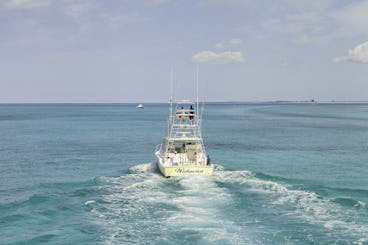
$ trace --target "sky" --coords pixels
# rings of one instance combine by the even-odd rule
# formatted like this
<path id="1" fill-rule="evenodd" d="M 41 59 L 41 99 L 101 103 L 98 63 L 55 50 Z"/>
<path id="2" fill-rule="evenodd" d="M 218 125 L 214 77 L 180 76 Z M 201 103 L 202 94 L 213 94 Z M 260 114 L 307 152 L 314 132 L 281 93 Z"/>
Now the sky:
<path id="1" fill-rule="evenodd" d="M 194 99 L 196 95 L 196 79 L 198 70 L 199 98 L 206 101 L 266 101 L 283 100 L 352 101 L 368 101 L 368 0 L 344 1 L 336 0 L 130 0 L 0 0 L 0 103 L 114 103 L 137 102 L 167 102 L 170 95 L 170 71 L 173 70 L 173 99 Z"/>

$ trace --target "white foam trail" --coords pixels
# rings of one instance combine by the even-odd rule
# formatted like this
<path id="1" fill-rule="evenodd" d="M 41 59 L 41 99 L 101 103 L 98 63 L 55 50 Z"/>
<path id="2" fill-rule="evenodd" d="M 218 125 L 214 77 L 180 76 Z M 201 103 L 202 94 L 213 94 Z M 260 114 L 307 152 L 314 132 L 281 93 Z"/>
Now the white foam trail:
<path id="1" fill-rule="evenodd" d="M 154 172 L 157 168 L 157 164 L 155 163 L 149 163 L 145 164 L 142 164 L 134 166 L 129 169 L 132 173 L 139 173 Z"/>
<path id="2" fill-rule="evenodd" d="M 354 205 L 354 207 L 361 208 L 365 208 L 366 207 L 366 203 L 361 201 L 357 200 L 357 204 Z"/>
<path id="3" fill-rule="evenodd" d="M 194 230 L 200 233 L 203 240 L 210 244 L 215 243 L 246 244 L 251 242 L 242 234 L 241 230 L 245 228 L 240 227 L 226 217 L 224 217 L 223 210 L 227 205 L 231 205 L 232 201 L 232 196 L 228 193 L 226 189 L 220 188 L 214 181 L 212 177 L 199 176 L 197 177 L 184 177 L 179 179 L 179 183 L 182 189 L 171 201 L 182 211 L 177 212 L 166 221 L 177 229 L 190 230 Z"/>
<path id="4" fill-rule="evenodd" d="M 282 210 L 279 206 L 286 206 L 286 214 L 303 220 L 313 224 L 320 225 L 332 236 L 339 237 L 343 234 L 355 238 L 355 244 L 365 244 L 368 240 L 368 225 L 357 221 L 347 221 L 345 210 L 337 204 L 312 192 L 301 190 L 296 190 L 284 184 L 258 178 L 251 171 L 227 171 L 220 165 L 216 165 L 214 176 L 210 177 L 187 177 L 166 179 L 155 170 L 156 166 L 153 162 L 132 167 L 129 174 L 118 177 L 101 177 L 99 186 L 105 193 L 100 200 L 91 200 L 86 202 L 95 219 L 95 223 L 106 229 L 101 238 L 106 244 L 136 243 L 141 244 L 148 244 L 147 238 L 150 244 L 168 244 L 179 237 L 186 243 L 194 242 L 208 244 L 251 244 L 256 242 L 251 240 L 253 227 L 251 221 L 248 228 L 246 222 L 236 223 L 225 210 L 233 205 L 234 199 L 233 193 L 228 186 L 232 184 L 239 188 L 243 188 L 247 192 L 257 192 L 268 197 L 271 201 L 266 205 Z M 355 214 L 347 215 L 352 218 Z M 146 236 L 151 234 L 150 239 Z"/>
<path id="5" fill-rule="evenodd" d="M 94 204 L 95 202 L 95 200 L 90 200 L 88 201 L 87 202 L 86 200 L 85 205 Z"/>
<path id="6" fill-rule="evenodd" d="M 134 243 L 147 244 L 171 243 L 170 236 L 176 241 L 181 236 L 184 242 L 199 241 L 204 243 L 249 244 L 245 237 L 243 229 L 222 215 L 222 208 L 232 203 L 232 197 L 228 191 L 217 186 L 212 177 L 188 177 L 167 179 L 151 170 L 155 167 L 151 163 L 134 166 L 129 170 L 133 173 L 113 178 L 109 177 L 99 178 L 100 181 L 108 185 L 99 187 L 108 192 L 96 203 L 89 202 L 90 206 L 95 206 L 91 211 L 95 218 L 95 223 L 107 230 L 101 240 L 108 244 Z M 146 236 L 150 234 L 154 234 L 150 239 Z"/>
<path id="7" fill-rule="evenodd" d="M 164 178 L 153 171 L 155 164 L 150 163 L 134 166 L 129 170 L 133 173 L 117 177 L 100 177 L 99 180 L 104 184 L 98 187 L 108 194 L 101 196 L 101 200 L 98 200 L 91 212 L 95 217 L 94 222 L 105 230 L 105 234 L 101 235 L 101 239 L 106 244 L 121 244 L 132 243 L 145 244 L 145 236 L 141 234 L 143 230 L 148 233 L 152 232 L 152 229 L 157 229 L 157 220 L 149 218 L 150 212 L 150 207 L 145 204 L 151 199 L 167 199 L 168 195 L 164 192 L 160 190 L 160 185 Z"/>
<path id="8" fill-rule="evenodd" d="M 327 229 L 334 233 L 334 230 L 338 234 L 344 232 L 358 238 L 355 244 L 361 244 L 368 241 L 368 228 L 367 224 L 360 224 L 353 221 L 345 221 L 344 216 L 346 217 L 346 211 L 329 199 L 323 198 L 315 193 L 301 190 L 293 190 L 282 184 L 271 181 L 259 179 L 252 172 L 246 171 L 225 171 L 216 173 L 218 180 L 227 183 L 243 185 L 250 191 L 265 192 L 263 193 L 274 194 L 275 201 L 269 203 L 272 205 L 284 205 L 288 204 L 294 206 L 294 212 L 289 214 L 303 219 L 315 224 L 320 224 Z M 364 203 L 358 203 L 364 207 Z M 350 214 L 349 216 L 354 216 L 354 214 Z M 352 210 L 348 212 L 355 212 Z"/>
<path id="9" fill-rule="evenodd" d="M 224 169 L 225 168 L 221 165 L 217 164 L 212 164 L 214 171 L 223 171 Z"/>
<path id="10" fill-rule="evenodd" d="M 275 182 L 263 180 L 260 179 L 255 177 L 254 173 L 244 170 L 242 171 L 226 171 L 215 173 L 215 176 L 217 176 L 218 180 L 223 182 L 230 183 L 235 183 L 245 185 L 252 189 L 256 191 L 259 191 L 273 193 L 284 193 L 288 191 L 288 189 L 283 185 Z"/>

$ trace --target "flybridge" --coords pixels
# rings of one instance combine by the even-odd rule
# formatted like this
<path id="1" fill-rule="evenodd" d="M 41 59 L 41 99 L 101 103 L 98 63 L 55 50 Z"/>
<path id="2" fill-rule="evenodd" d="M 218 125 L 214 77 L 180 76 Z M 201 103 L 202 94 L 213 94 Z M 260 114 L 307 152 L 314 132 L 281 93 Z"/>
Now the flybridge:
<path id="1" fill-rule="evenodd" d="M 176 109 L 176 113 L 171 115 L 170 114 L 169 122 L 170 132 L 169 137 L 196 137 L 200 136 L 200 119 L 199 115 L 195 112 L 195 104 L 189 101 L 185 100 L 186 101 L 181 101 L 177 104 Z"/>

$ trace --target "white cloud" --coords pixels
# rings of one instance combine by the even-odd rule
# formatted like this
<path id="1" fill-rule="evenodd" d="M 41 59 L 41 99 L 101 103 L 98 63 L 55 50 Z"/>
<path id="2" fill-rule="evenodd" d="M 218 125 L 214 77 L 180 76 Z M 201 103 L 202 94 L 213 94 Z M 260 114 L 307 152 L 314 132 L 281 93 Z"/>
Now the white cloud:
<path id="1" fill-rule="evenodd" d="M 157 5 L 166 4 L 171 2 L 171 0 L 146 0 L 147 2 L 152 4 Z"/>
<path id="2" fill-rule="evenodd" d="M 260 6 L 264 5 L 272 9 L 278 10 L 283 9 L 293 8 L 299 10 L 315 9 L 318 10 L 324 9 L 328 7 L 337 0 L 320 0 L 316 1 L 310 0 L 271 0 L 267 1 L 251 0 L 199 0 L 200 5 L 215 6 L 226 6 L 241 7 L 245 9 L 251 7 Z"/>
<path id="3" fill-rule="evenodd" d="M 236 63 L 240 63 L 244 62 L 244 58 L 242 52 L 234 52 L 228 51 L 220 53 L 216 53 L 212 51 L 202 51 L 192 56 L 192 61 L 197 62 L 195 63 L 210 64 L 225 64 Z"/>
<path id="4" fill-rule="evenodd" d="M 138 14 L 140 13 L 121 13 L 123 12 L 118 13 L 108 12 L 104 12 L 99 15 L 103 21 L 105 21 L 107 25 L 111 28 L 116 29 L 121 27 L 128 23 L 137 23 L 146 21 L 148 19 Z"/>
<path id="5" fill-rule="evenodd" d="M 356 47 L 348 51 L 348 54 L 345 56 L 336 57 L 333 61 L 338 63 L 341 62 L 348 61 L 355 62 L 364 63 L 368 64 L 368 40 L 367 42 L 357 45 Z"/>
<path id="6" fill-rule="evenodd" d="M 215 43 L 215 48 L 221 50 L 229 50 L 237 47 L 241 45 L 244 42 L 240 39 L 238 38 L 234 38 L 230 40 L 225 42 L 220 42 L 216 44 Z"/>
<path id="7" fill-rule="evenodd" d="M 368 35 L 368 0 L 363 1 L 353 2 L 347 5 L 340 9 L 335 11 L 330 14 L 334 21 L 338 27 L 337 33 L 339 37 L 353 37 L 361 34 Z"/>
<path id="8" fill-rule="evenodd" d="M 333 36 L 332 32 L 336 25 L 328 16 L 321 15 L 320 13 L 312 12 L 305 12 L 301 13 L 295 14 L 290 14 L 283 16 L 279 18 L 273 18 L 267 19 L 261 22 L 262 28 L 269 33 L 273 33 L 273 35 L 279 35 L 284 36 L 294 42 L 299 44 L 318 43 L 325 43 L 329 41 Z"/>
<path id="9" fill-rule="evenodd" d="M 198 2 L 202 5 L 224 5 L 237 6 L 241 6 L 245 7 L 250 5 L 251 4 L 255 2 L 255 0 L 201 0 Z"/>
<path id="10" fill-rule="evenodd" d="M 368 35 L 368 0 L 339 2 L 338 0 L 323 0 L 319 1 L 295 0 L 271 0 L 265 6 L 265 2 L 259 1 L 251 6 L 255 8 L 244 8 L 244 11 L 259 11 L 260 14 L 256 24 L 236 29 L 240 29 L 250 30 L 257 33 L 263 32 L 263 34 L 269 37 L 282 37 L 298 44 L 323 44 L 330 43 L 336 40 L 351 38 L 361 38 Z M 201 0 L 203 1 L 226 4 L 240 7 L 240 1 L 210 0 Z M 249 5 L 251 0 L 244 1 Z"/>
<path id="11" fill-rule="evenodd" d="M 97 7 L 95 1 L 91 0 L 81 0 L 77 1 L 71 1 L 65 2 L 62 6 L 66 9 L 64 10 L 66 14 L 76 20 L 78 20 L 80 19 L 91 11 Z"/>
<path id="12" fill-rule="evenodd" d="M 3 2 L 3 7 L 7 8 L 8 9 L 14 9 L 12 10 L 19 9 L 31 9 L 36 8 L 47 7 L 51 4 L 51 0 L 9 0 L 4 3 Z"/>
<path id="13" fill-rule="evenodd" d="M 334 2 L 337 0 L 320 0 L 316 1 L 306 0 L 277 0 L 279 1 L 274 1 L 275 4 L 279 6 L 284 6 L 293 7 L 299 9 L 315 9 L 320 10 L 325 8 L 329 6 Z"/>

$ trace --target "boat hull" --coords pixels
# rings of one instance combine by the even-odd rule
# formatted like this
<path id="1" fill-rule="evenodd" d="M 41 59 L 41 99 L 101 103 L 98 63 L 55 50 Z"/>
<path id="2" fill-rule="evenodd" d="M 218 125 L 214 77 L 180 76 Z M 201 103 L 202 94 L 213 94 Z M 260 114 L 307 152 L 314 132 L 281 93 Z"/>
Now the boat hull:
<path id="1" fill-rule="evenodd" d="M 213 175 L 213 167 L 211 166 L 165 166 L 159 162 L 158 161 L 158 166 L 160 171 L 165 177 L 184 176 L 209 176 Z"/>

